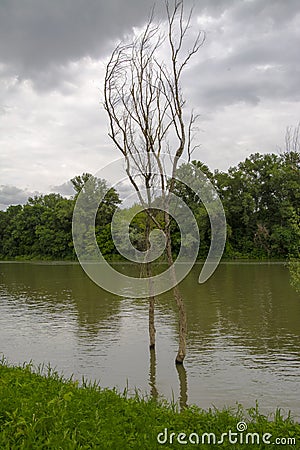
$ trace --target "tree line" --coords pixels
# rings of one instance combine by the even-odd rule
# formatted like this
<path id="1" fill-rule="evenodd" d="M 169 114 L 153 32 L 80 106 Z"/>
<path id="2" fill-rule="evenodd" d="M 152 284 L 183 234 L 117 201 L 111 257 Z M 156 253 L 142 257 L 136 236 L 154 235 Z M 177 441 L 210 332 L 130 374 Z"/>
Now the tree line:
<path id="1" fill-rule="evenodd" d="M 237 165 L 229 168 L 226 172 L 217 170 L 213 172 L 204 164 L 199 161 L 194 161 L 188 165 L 183 164 L 178 171 L 187 172 L 193 177 L 193 168 L 197 167 L 207 176 L 217 191 L 223 204 L 227 221 L 227 238 L 223 258 L 285 259 L 299 258 L 300 238 L 300 152 L 289 151 L 281 154 L 253 154 Z M 84 174 L 71 179 L 75 193 L 70 199 L 54 193 L 32 197 L 23 205 L 9 206 L 6 211 L 0 211 L 0 259 L 31 259 L 76 260 L 72 238 L 72 215 L 77 196 L 91 175 Z M 117 190 L 110 188 L 98 210 L 95 223 L 95 235 L 102 254 L 108 259 L 117 259 L 121 258 L 113 242 L 110 229 L 111 220 L 115 211 L 119 208 L 121 218 L 131 214 L 138 206 L 120 209 L 121 201 Z M 206 257 L 210 244 L 210 225 L 208 216 L 204 206 L 193 190 L 177 181 L 173 192 L 182 198 L 192 211 L 199 227 L 200 241 L 199 260 Z M 130 238 L 134 246 L 140 250 L 145 250 L 147 245 L 145 240 L 147 224 L 147 215 L 143 212 L 138 212 L 130 224 Z M 181 243 L 180 232 L 175 222 L 171 221 L 172 249 L 174 256 L 178 253 Z M 90 189 L 103 192 L 108 189 L 106 181 L 92 177 L 93 183 L 89 183 Z M 164 219 L 158 208 L 154 214 L 158 221 Z"/>

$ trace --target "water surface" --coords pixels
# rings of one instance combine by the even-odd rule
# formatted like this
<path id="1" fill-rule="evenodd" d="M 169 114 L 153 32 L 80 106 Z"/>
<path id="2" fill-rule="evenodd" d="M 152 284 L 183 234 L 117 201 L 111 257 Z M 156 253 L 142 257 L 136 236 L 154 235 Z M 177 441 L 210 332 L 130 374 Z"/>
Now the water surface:
<path id="1" fill-rule="evenodd" d="M 188 352 L 185 365 L 186 372 L 177 372 L 174 363 L 178 340 L 176 306 L 171 293 L 166 293 L 158 298 L 156 312 L 157 346 L 156 357 L 148 352 L 148 306 L 146 300 L 117 297 L 102 290 L 90 281 L 77 263 L 0 263 L 0 351 L 11 363 L 21 363 L 32 360 L 35 364 L 50 362 L 51 366 L 68 376 L 99 380 L 102 387 L 116 387 L 122 391 L 127 386 L 131 392 L 136 388 L 142 393 L 162 395 L 167 398 L 196 404 L 204 408 L 212 407 L 235 406 L 238 401 L 247 407 L 254 406 L 257 399 L 263 412 L 273 411 L 277 407 L 292 411 L 294 417 L 300 417 L 300 296 L 290 287 L 288 269 L 282 264 L 222 263 L 212 278 L 202 286 L 197 283 L 200 267 L 195 267 L 181 285 L 188 316 Z M 135 268 L 122 266 L 121 270 L 132 274 Z"/>

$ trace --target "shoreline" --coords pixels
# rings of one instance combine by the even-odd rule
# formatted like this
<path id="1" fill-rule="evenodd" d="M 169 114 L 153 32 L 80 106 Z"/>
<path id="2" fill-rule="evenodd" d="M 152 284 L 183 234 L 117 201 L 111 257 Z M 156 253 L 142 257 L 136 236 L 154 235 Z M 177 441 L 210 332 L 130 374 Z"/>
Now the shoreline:
<path id="1" fill-rule="evenodd" d="M 166 401 L 140 397 L 138 394 L 132 398 L 127 396 L 126 392 L 120 393 L 115 389 L 103 389 L 97 384 L 83 380 L 82 385 L 71 378 L 67 379 L 48 367 L 34 369 L 30 363 L 19 366 L 9 365 L 3 358 L 0 364 L 0 448 L 7 449 L 29 448 L 66 449 L 120 448 L 147 449 L 164 448 L 180 448 L 195 448 L 196 439 L 205 439 L 202 448 L 216 448 L 215 443 L 208 443 L 208 439 L 224 437 L 220 448 L 231 449 L 237 434 L 243 442 L 238 444 L 240 449 L 249 448 L 249 442 L 246 444 L 247 434 L 256 441 L 250 447 L 255 449 L 266 448 L 263 439 L 269 439 L 270 443 L 275 443 L 274 439 L 286 439 L 284 448 L 297 448 L 300 442 L 300 423 L 294 421 L 290 415 L 283 417 L 279 409 L 269 416 L 260 415 L 258 405 L 245 411 L 240 404 L 236 410 L 230 409 L 219 410 L 215 409 L 203 410 L 195 406 L 189 406 L 180 412 L 177 405 Z M 240 429 L 242 423 L 245 429 Z"/>

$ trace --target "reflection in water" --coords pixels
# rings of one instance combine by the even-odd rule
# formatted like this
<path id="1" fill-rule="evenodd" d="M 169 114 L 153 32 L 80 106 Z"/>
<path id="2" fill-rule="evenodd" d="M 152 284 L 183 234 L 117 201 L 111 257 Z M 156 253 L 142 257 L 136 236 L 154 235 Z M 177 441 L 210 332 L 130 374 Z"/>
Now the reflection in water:
<path id="1" fill-rule="evenodd" d="M 175 364 L 178 376 L 179 384 L 179 401 L 180 411 L 187 407 L 188 403 L 187 386 L 187 374 L 184 365 L 180 364 Z M 150 348 L 150 366 L 149 377 L 150 395 L 153 400 L 157 400 L 159 396 L 156 383 L 156 356 L 155 349 Z"/>
<path id="2" fill-rule="evenodd" d="M 176 364 L 176 367 L 178 375 L 179 380 L 180 392 L 179 401 L 180 409 L 182 410 L 187 407 L 188 398 L 187 389 L 187 375 L 185 367 L 181 364 Z"/>
<path id="3" fill-rule="evenodd" d="M 159 394 L 171 398 L 173 392 L 177 392 L 183 407 L 187 402 L 187 390 L 186 375 L 179 366 L 176 373 L 174 365 L 178 339 L 177 307 L 169 291 L 158 298 L 156 307 L 157 353 L 150 352 L 150 373 L 148 347 L 148 301 L 141 299 L 119 298 L 102 290 L 88 279 L 78 264 L 30 263 L 0 263 L 0 350 L 12 362 L 22 362 L 32 360 L 36 363 L 48 362 L 68 376 L 72 373 L 79 379 L 83 376 L 93 379 L 98 379 L 103 387 L 117 386 L 122 391 L 128 382 L 130 388 L 149 392 L 154 398 Z M 238 401 L 250 407 L 258 400 L 270 411 L 277 407 L 289 408 L 300 417 L 300 407 L 298 396 L 300 389 L 300 296 L 290 287 L 288 269 L 282 264 L 241 264 L 225 263 L 220 265 L 213 277 L 203 285 L 197 284 L 200 267 L 196 267 L 181 284 L 188 317 L 188 352 L 185 363 L 189 376 L 189 403 L 195 403 L 202 407 L 233 405 Z M 130 266 L 127 271 L 133 276 L 135 269 Z"/>

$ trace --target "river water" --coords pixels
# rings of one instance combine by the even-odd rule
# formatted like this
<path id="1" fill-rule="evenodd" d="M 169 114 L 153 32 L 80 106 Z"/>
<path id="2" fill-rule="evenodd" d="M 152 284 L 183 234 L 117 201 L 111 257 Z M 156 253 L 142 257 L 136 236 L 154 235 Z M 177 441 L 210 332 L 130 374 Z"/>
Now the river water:
<path id="1" fill-rule="evenodd" d="M 212 278 L 202 285 L 197 284 L 200 266 L 196 266 L 180 286 L 185 300 L 188 319 L 188 352 L 184 369 L 177 370 L 174 363 L 178 338 L 176 305 L 170 292 L 158 296 L 156 310 L 157 347 L 155 354 L 148 351 L 148 306 L 146 300 L 117 297 L 101 289 L 88 279 L 78 263 L 2 263 L 0 265 L 0 351 L 10 363 L 32 362 L 36 365 L 47 362 L 60 373 L 81 380 L 83 376 L 90 380 L 98 380 L 102 387 L 117 387 L 121 392 L 126 388 L 131 394 L 136 389 L 142 394 L 159 396 L 186 404 L 196 404 L 202 408 L 232 406 L 242 403 L 246 408 L 254 406 L 257 400 L 263 413 L 269 413 L 280 407 L 286 413 L 289 409 L 295 418 L 300 418 L 300 297 L 289 284 L 289 272 L 283 263 L 221 263 Z M 124 273 L 133 271 L 123 265 L 119 267 Z"/>

